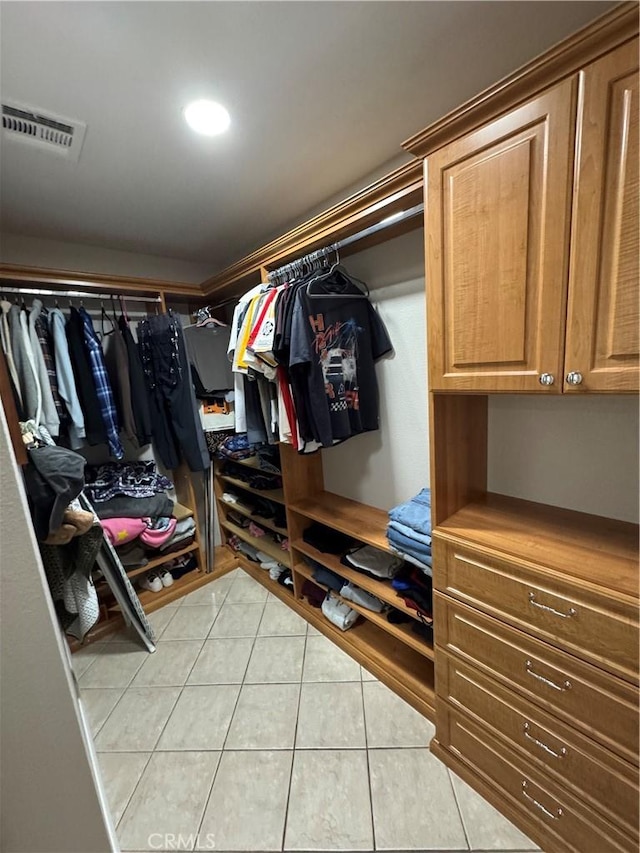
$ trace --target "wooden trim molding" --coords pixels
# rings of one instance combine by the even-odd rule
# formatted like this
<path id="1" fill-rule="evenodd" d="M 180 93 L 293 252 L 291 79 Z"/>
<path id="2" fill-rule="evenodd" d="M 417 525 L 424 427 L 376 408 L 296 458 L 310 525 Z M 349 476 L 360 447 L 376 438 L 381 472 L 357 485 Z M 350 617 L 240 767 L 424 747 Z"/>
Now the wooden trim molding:
<path id="1" fill-rule="evenodd" d="M 403 148 L 421 158 L 535 96 L 544 89 L 561 81 L 638 34 L 638 4 L 634 2 L 623 2 L 612 10 L 570 36 L 547 51 L 452 111 L 403 143 Z"/>
<path id="2" fill-rule="evenodd" d="M 157 296 L 159 292 L 169 295 L 202 297 L 202 287 L 196 283 L 187 283 L 147 278 L 127 277 L 69 270 L 64 270 L 7 264 L 0 264 L 0 287 L 5 283 L 12 283 L 36 289 L 38 285 L 46 285 L 54 289 L 67 289 L 78 288 L 88 292 L 105 290 L 115 294 L 136 293 Z"/>
<path id="3" fill-rule="evenodd" d="M 206 280 L 202 285 L 206 296 L 227 294 L 251 277 L 259 281 L 260 268 L 273 268 L 314 249 L 358 232 L 388 215 L 421 202 L 423 181 L 419 162 L 413 161 L 388 174 L 384 177 L 231 265 L 216 275 Z"/>

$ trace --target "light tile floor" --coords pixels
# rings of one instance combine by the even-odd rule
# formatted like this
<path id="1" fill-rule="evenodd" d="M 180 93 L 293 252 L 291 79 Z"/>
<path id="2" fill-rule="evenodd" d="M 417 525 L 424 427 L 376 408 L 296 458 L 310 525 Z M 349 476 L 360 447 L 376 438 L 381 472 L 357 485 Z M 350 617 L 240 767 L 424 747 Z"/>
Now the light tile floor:
<path id="1" fill-rule="evenodd" d="M 157 651 L 151 656 L 122 634 L 73 655 L 73 664 L 93 732 L 105 785 L 122 851 L 175 850 L 256 851 L 530 851 L 538 848 L 427 750 L 434 727 L 337 647 L 239 568 L 149 617 L 158 635 Z"/>

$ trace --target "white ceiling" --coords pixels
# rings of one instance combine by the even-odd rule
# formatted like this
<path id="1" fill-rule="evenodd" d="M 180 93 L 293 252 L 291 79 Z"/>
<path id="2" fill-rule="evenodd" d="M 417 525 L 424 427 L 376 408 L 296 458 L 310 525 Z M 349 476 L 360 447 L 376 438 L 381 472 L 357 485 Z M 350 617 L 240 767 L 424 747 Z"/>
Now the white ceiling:
<path id="1" fill-rule="evenodd" d="M 87 123 L 88 129 L 80 161 L 76 166 L 36 148 L 3 141 L 0 162 L 2 227 L 9 232 L 208 263 L 212 273 L 274 236 L 399 154 L 401 141 L 614 5 L 600 2 L 554 2 L 1 2 L 1 95 Z M 196 137 L 185 125 L 180 109 L 197 97 L 213 97 L 227 106 L 233 119 L 229 133 L 219 138 Z"/>

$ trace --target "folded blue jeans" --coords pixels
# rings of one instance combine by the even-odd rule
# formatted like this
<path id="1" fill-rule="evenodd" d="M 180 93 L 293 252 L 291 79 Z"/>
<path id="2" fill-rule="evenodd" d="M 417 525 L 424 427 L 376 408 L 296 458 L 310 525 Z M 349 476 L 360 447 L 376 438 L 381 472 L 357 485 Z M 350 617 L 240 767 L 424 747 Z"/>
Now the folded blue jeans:
<path id="1" fill-rule="evenodd" d="M 430 536 L 432 528 L 431 517 L 430 490 L 425 488 L 417 495 L 409 501 L 394 508 L 389 511 L 389 516 L 392 521 L 398 522 L 412 529 L 420 534 Z"/>

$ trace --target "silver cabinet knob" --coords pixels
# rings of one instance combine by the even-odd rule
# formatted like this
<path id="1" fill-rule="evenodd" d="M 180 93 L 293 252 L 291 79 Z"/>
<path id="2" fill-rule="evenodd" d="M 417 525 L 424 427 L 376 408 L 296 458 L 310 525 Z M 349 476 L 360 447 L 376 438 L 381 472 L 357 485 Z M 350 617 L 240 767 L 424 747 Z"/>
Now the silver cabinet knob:
<path id="1" fill-rule="evenodd" d="M 545 386 L 549 386 L 553 385 L 554 381 L 554 376 L 548 373 L 544 373 L 539 376 L 539 381 L 541 385 Z"/>
<path id="2" fill-rule="evenodd" d="M 566 382 L 570 385 L 576 386 L 581 384 L 583 380 L 583 377 L 581 373 L 577 371 L 572 371 L 567 374 L 566 378 Z"/>

